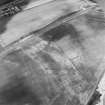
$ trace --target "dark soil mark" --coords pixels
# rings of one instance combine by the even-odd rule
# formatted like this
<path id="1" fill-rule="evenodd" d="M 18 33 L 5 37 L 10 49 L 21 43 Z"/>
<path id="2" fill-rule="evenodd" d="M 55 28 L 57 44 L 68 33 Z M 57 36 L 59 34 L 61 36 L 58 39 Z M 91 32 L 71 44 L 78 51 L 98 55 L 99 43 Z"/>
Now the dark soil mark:
<path id="1" fill-rule="evenodd" d="M 96 0 L 88 0 L 95 3 L 96 3 Z"/>
<path id="2" fill-rule="evenodd" d="M 0 21 L 0 34 L 4 33 L 6 31 L 6 27 L 8 23 L 11 19 L 13 17 L 4 17 L 6 18 L 1 18 Z"/>
<path id="3" fill-rule="evenodd" d="M 38 95 L 34 93 L 36 92 L 32 92 L 31 88 L 27 87 L 29 86 L 25 84 L 24 80 L 21 79 L 23 78 L 16 77 L 11 79 L 14 79 L 12 80 L 6 85 L 4 87 L 0 93 L 0 103 L 7 105 L 9 104 L 10 105 L 15 105 L 13 104 L 19 105 L 23 105 L 27 104 L 32 105 L 41 105 L 41 100 L 38 96 Z"/>
<path id="4" fill-rule="evenodd" d="M 63 24 L 61 25 L 56 27 L 44 33 L 43 36 L 44 39 L 50 41 L 57 41 L 64 37 L 68 35 L 70 35 L 70 38 L 76 40 L 78 39 L 79 35 L 77 31 L 74 27 L 73 25 L 69 24 Z"/>

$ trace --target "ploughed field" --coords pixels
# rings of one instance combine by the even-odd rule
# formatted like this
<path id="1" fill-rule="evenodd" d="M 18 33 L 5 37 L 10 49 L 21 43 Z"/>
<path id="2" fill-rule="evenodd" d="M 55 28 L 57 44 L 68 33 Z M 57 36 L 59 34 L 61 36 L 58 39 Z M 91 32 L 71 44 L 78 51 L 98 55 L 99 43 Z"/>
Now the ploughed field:
<path id="1" fill-rule="evenodd" d="M 99 99 L 94 100 L 94 102 L 91 101 L 91 97 L 96 95 L 94 95 L 94 91 L 99 97 L 100 95 L 96 91 L 98 84 L 104 73 L 104 68 L 105 40 L 104 32 L 105 27 L 104 18 L 103 12 L 99 8 L 89 9 L 82 16 L 72 15 L 77 17 L 73 19 L 64 23 L 60 23 L 63 21 L 59 21 L 67 15 L 74 12 L 74 14 L 79 12 L 77 12 L 81 3 L 66 1 L 60 1 L 55 1 L 27 10 L 25 8 L 29 7 L 30 3 L 25 6 L 24 10 L 16 14 L 9 17 L 1 18 L 0 23 L 1 28 L 0 31 L 0 44 L 2 50 L 0 54 L 0 105 L 27 105 L 25 104 L 34 105 L 89 105 L 93 105 Z"/>

